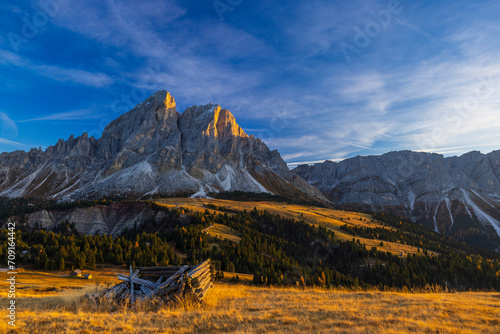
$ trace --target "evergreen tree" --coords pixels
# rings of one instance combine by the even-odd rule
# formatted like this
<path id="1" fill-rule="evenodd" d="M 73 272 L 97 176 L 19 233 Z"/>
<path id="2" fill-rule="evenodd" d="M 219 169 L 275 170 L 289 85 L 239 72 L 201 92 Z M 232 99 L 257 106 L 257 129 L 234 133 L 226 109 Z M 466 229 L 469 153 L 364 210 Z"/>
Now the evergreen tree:
<path id="1" fill-rule="evenodd" d="M 95 269 L 96 263 L 95 255 L 93 250 L 90 250 L 87 259 L 88 265 L 90 269 Z"/>
<path id="2" fill-rule="evenodd" d="M 262 283 L 261 282 L 261 276 L 259 272 L 258 271 L 256 272 L 255 273 L 253 277 L 253 283 L 258 284 Z"/>
<path id="3" fill-rule="evenodd" d="M 79 269 L 83 270 L 84 269 L 86 268 L 86 258 L 85 253 L 84 255 L 83 253 L 79 255 L 78 260 L 78 265 Z"/>
<path id="4" fill-rule="evenodd" d="M 58 270 L 62 271 L 65 270 L 65 265 L 64 258 L 61 256 L 58 263 Z"/>

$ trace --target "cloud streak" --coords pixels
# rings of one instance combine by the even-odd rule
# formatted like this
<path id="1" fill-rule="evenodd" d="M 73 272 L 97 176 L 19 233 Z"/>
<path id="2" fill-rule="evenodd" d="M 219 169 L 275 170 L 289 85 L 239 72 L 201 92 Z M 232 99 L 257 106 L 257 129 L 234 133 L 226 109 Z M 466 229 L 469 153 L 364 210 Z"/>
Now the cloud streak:
<path id="1" fill-rule="evenodd" d="M 103 117 L 103 113 L 96 113 L 95 109 L 83 109 L 81 110 L 77 110 L 65 112 L 57 113 L 35 118 L 31 119 L 17 121 L 20 123 L 30 122 L 51 121 L 70 121 L 79 120 L 98 119 Z"/>
<path id="2" fill-rule="evenodd" d="M 67 83 L 68 82 L 75 84 L 89 86 L 99 88 L 105 87 L 113 83 L 113 79 L 104 73 L 96 73 L 78 69 L 60 67 L 36 63 L 26 58 L 5 50 L 0 50 L 0 65 L 15 67 L 21 70 L 30 72 L 54 80 Z"/>
<path id="3" fill-rule="evenodd" d="M 98 96 L 105 106 L 130 96 L 128 107 L 141 101 L 133 92 L 138 89 L 149 94 L 154 89 L 168 89 L 176 99 L 179 111 L 194 104 L 218 103 L 232 111 L 241 126 L 262 139 L 273 149 L 278 149 L 290 164 L 350 157 L 360 154 L 380 154 L 393 150 L 408 149 L 432 151 L 448 154 L 459 154 L 471 149 L 492 150 L 498 139 L 500 80 L 500 27 L 497 21 L 500 8 L 495 2 L 473 3 L 462 0 L 426 3 L 401 1 L 404 10 L 377 34 L 351 64 L 347 64 L 339 46 L 340 42 L 352 42 L 356 33 L 354 29 L 374 20 L 373 13 L 386 9 L 389 0 L 338 2 L 320 0 L 304 1 L 300 0 L 277 4 L 272 2 L 243 3 L 221 23 L 210 2 L 192 3 L 174 0 L 162 1 L 146 0 L 139 3 L 131 1 L 93 1 L 73 3 L 53 18 L 42 35 L 48 39 L 38 38 L 29 43 L 37 52 L 20 55 L 0 50 L 0 65 L 6 69 L 37 75 L 44 82 L 68 93 L 68 99 L 50 107 L 38 109 L 17 124 L 21 127 L 33 126 L 36 122 L 86 120 L 98 129 L 101 119 L 117 117 L 112 108 L 95 108 Z M 69 40 L 67 56 L 57 54 L 45 45 L 51 35 Z M 71 130 L 77 134 L 83 130 L 74 121 Z M 11 78 L 1 78 L 8 84 L 15 86 Z M 13 103 L 0 108 L 11 111 Z M 52 110 L 71 110 L 57 113 Z"/>
<path id="4" fill-rule="evenodd" d="M 28 145 L 17 142 L 3 138 L 0 137 L 0 143 L 10 145 L 8 146 L 12 146 L 23 149 L 27 149 L 32 147 L 32 145 Z"/>
<path id="5" fill-rule="evenodd" d="M 0 112 L 0 136 L 7 137 L 16 137 L 18 134 L 18 128 L 15 122 L 6 114 L 2 112 Z"/>

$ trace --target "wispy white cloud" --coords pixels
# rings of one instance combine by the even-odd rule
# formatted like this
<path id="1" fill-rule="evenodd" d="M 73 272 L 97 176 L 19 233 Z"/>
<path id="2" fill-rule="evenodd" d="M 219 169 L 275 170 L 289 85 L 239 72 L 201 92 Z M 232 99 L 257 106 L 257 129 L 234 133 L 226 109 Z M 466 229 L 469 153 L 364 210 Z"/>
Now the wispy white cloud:
<path id="1" fill-rule="evenodd" d="M 353 146 L 359 148 L 365 149 L 368 150 L 372 150 L 373 148 L 367 146 L 363 146 L 355 143 L 350 143 L 344 142 L 340 141 L 347 146 Z"/>
<path id="2" fill-rule="evenodd" d="M 270 141 L 272 146 L 286 152 L 285 157 L 294 162 L 293 147 L 302 153 L 304 144 L 314 148 L 299 157 L 329 157 L 335 152 L 346 152 L 346 156 L 352 156 L 361 151 L 365 154 L 380 153 L 391 150 L 409 149 L 431 151 L 449 155 L 460 154 L 473 149 L 486 151 L 500 148 L 494 138 L 500 123 L 500 65 L 497 55 L 500 50 L 498 46 L 499 27 L 496 23 L 472 21 L 465 25 L 449 25 L 446 29 L 432 35 L 409 15 L 394 21 L 410 29 L 390 31 L 379 39 L 382 46 L 375 45 L 363 51 L 370 62 L 359 62 L 350 66 L 341 64 L 326 66 L 315 78 L 316 82 L 310 87 L 317 92 L 304 116 L 297 120 L 300 125 L 289 129 L 289 133 L 299 134 L 297 141 L 279 139 Z M 425 38 L 417 48 L 408 38 L 408 33 L 415 33 Z M 312 17 L 304 10 L 302 19 L 311 21 Z M 315 140 L 301 140 L 308 137 L 305 133 L 314 133 Z M 420 51 L 427 49 L 443 50 L 433 54 Z M 408 54 L 414 58 L 406 60 L 397 58 Z M 319 36 L 313 34 L 307 43 Z M 291 23 L 290 30 L 299 29 Z M 435 32 L 437 21 L 430 30 Z M 409 48 L 416 48 L 413 55 Z"/>
<path id="3" fill-rule="evenodd" d="M 185 3 L 173 0 L 161 1 L 146 0 L 139 3 L 131 1 L 93 1 L 73 3 L 50 22 L 60 28 L 69 30 L 102 46 L 103 50 L 120 50 L 106 53 L 99 74 L 38 63 L 11 53 L 0 53 L 0 64 L 25 68 L 45 77 L 62 82 L 73 82 L 99 88 L 118 82 L 132 88 L 156 89 L 168 89 L 181 106 L 213 102 L 231 110 L 240 121 L 241 116 L 248 124 L 242 124 L 250 133 L 263 138 L 269 146 L 280 150 L 287 161 L 315 161 L 328 158 L 339 159 L 361 153 L 383 153 L 388 150 L 405 149 L 428 150 L 451 154 L 472 148 L 483 149 L 490 147 L 498 140 L 500 76 L 500 64 L 498 60 L 500 28 L 496 20 L 485 20 L 483 15 L 468 14 L 464 4 L 486 12 L 500 8 L 491 2 L 488 6 L 463 2 L 426 4 L 405 1 L 403 13 L 394 18 L 350 66 L 339 52 L 339 42 L 352 42 L 355 27 L 364 28 L 366 23 L 374 19 L 370 12 L 387 8 L 388 0 L 340 2 L 318 0 L 293 2 L 293 5 L 279 5 L 279 16 L 271 10 L 250 12 L 235 24 L 219 23 L 214 12 L 214 20 L 191 17 Z M 84 109 L 31 118 L 25 121 L 64 120 L 93 118 L 97 113 Z M 485 77 L 490 86 L 479 92 L 494 91 L 481 97 L 477 106 L 462 108 L 474 98 Z M 266 31 L 249 28 L 252 18 L 266 23 Z M 266 5 L 253 4 L 252 8 L 275 8 L 268 1 Z"/>
<path id="4" fill-rule="evenodd" d="M 14 147 L 22 149 L 27 149 L 35 146 L 31 145 L 24 144 L 20 142 L 12 140 L 12 139 L 17 137 L 19 132 L 18 127 L 15 121 L 10 118 L 6 113 L 0 112 L 0 144 L 8 145 L 6 147 Z"/>
<path id="5" fill-rule="evenodd" d="M 305 165 L 303 164 L 310 165 L 316 164 L 318 163 L 322 163 L 326 161 L 339 162 L 340 162 L 346 159 L 344 158 L 337 158 L 333 159 L 327 159 L 319 160 L 307 161 L 291 162 L 287 163 L 288 167 L 293 169 L 294 168 L 300 165 Z"/>
<path id="6" fill-rule="evenodd" d="M 374 19 L 370 14 L 371 11 L 378 11 L 386 8 L 388 2 L 383 0 L 367 1 L 358 0 L 347 2 L 340 2 L 317 0 L 311 1 L 303 1 L 296 5 L 291 17 L 282 17 L 274 14 L 272 19 L 278 21 L 285 34 L 290 40 L 290 45 L 295 49 L 290 52 L 297 52 L 303 56 L 310 57 L 320 54 L 328 53 L 332 48 L 337 49 L 340 42 L 347 42 L 351 43 L 355 35 L 354 28 L 357 26 L 363 28 L 365 24 Z"/>
<path id="7" fill-rule="evenodd" d="M 61 82 L 69 82 L 98 88 L 107 86 L 113 83 L 113 79 L 106 74 L 102 73 L 95 73 L 79 69 L 67 68 L 42 64 L 39 64 L 31 60 L 8 51 L 0 49 L 0 65 L 9 66 L 14 66 L 22 70 L 27 70 L 37 74 Z"/>
<path id="8" fill-rule="evenodd" d="M 0 112 L 0 136 L 4 137 L 15 138 L 18 134 L 18 128 L 16 124 L 6 113 Z"/>
<path id="9" fill-rule="evenodd" d="M 23 149 L 27 149 L 32 147 L 34 146 L 27 145 L 17 142 L 3 138 L 0 137 L 0 143 L 10 145 L 8 146 L 12 146 Z"/>
<path id="10" fill-rule="evenodd" d="M 77 120 L 94 119 L 98 119 L 103 117 L 103 113 L 98 112 L 94 109 L 90 108 L 91 109 L 86 109 L 76 110 L 52 114 L 31 119 L 17 121 L 21 123 L 27 122 L 50 121 L 70 121 Z"/>
<path id="11" fill-rule="evenodd" d="M 361 26 L 373 19 L 370 12 L 385 8 L 387 0 L 368 4 L 361 1 L 347 5 L 330 4 L 318 0 L 314 4 L 304 2 L 296 8 L 296 20 L 273 18 L 287 38 L 283 41 L 286 61 L 277 66 L 277 70 L 304 75 L 307 79 L 304 85 L 288 82 L 278 83 L 266 92 L 257 92 L 256 87 L 269 80 L 276 69 L 267 69 L 247 71 L 225 66 L 213 59 L 198 56 L 197 50 L 207 48 L 209 44 L 222 43 L 229 50 L 233 50 L 224 42 L 230 40 L 240 41 L 242 52 L 258 51 L 273 54 L 262 42 L 245 32 L 222 26 L 213 29 L 206 27 L 198 38 L 186 41 L 186 47 L 181 47 L 177 40 L 190 35 L 173 35 L 171 45 L 155 43 L 157 36 L 146 26 L 134 27 L 130 40 L 134 40 L 134 32 L 143 37 L 142 44 L 151 62 L 161 62 L 167 69 L 156 77 L 166 87 L 175 87 L 183 97 L 198 102 L 206 98 L 218 98 L 214 102 L 236 107 L 240 115 L 246 111 L 249 118 L 269 118 L 277 115 L 288 123 L 285 131 L 274 131 L 270 123 L 271 134 L 259 133 L 267 144 L 280 150 L 289 161 L 299 158 L 313 160 L 318 156 L 339 158 L 337 151 L 350 155 L 363 151 L 377 151 L 379 142 L 384 141 L 389 149 L 441 149 L 448 153 L 461 147 L 466 151 L 471 142 L 478 147 L 485 147 L 484 134 L 492 135 L 500 121 L 498 93 L 482 98 L 478 107 L 461 121 L 450 122 L 449 112 L 473 96 L 484 78 L 494 76 L 489 80 L 492 91 L 497 89 L 500 70 L 500 64 L 497 59 L 494 34 L 499 28 L 488 27 L 492 24 L 470 22 L 465 29 L 453 27 L 434 36 L 429 34 L 407 9 L 408 16 L 395 17 L 393 24 L 365 52 L 371 62 L 352 65 L 328 63 L 325 67 L 309 61 L 338 49 L 338 43 L 354 36 L 353 26 Z M 421 49 L 441 44 L 460 50 L 461 54 L 444 50 L 435 54 L 423 54 L 409 61 L 385 59 L 387 49 L 395 51 L 391 58 L 404 57 L 416 44 L 406 41 L 410 33 L 417 34 L 434 44 L 422 45 Z M 114 12 L 125 17 L 129 9 L 115 6 Z M 171 53 L 162 61 L 157 55 Z M 229 58 L 235 55 L 228 51 L 224 56 Z M 177 51 L 172 49 L 172 45 L 178 45 Z M 399 29 L 398 24 L 409 29 Z M 208 44 L 199 41 L 206 39 Z"/>
<path id="12" fill-rule="evenodd" d="M 117 75 L 121 76 L 120 82 L 136 88 L 152 89 L 152 81 L 155 89 L 168 89 L 183 106 L 212 102 L 221 104 L 228 109 L 238 105 L 242 111 L 247 106 L 255 103 L 255 99 L 251 95 L 268 74 L 264 70 L 260 71 L 240 69 L 236 71 L 229 61 L 253 58 L 266 58 L 272 51 L 264 42 L 246 32 L 224 24 L 209 22 L 204 23 L 185 17 L 187 10 L 176 1 L 156 1 L 148 0 L 141 2 L 128 1 L 118 2 L 109 0 L 103 2 L 99 1 L 80 3 L 76 3 L 54 18 L 55 24 L 97 41 L 108 47 L 120 47 L 123 54 L 128 56 L 139 57 L 143 62 L 139 68 L 127 67 Z M 112 68 L 120 68 L 115 63 Z M 245 90 L 248 94 L 242 95 Z"/>
<path id="13" fill-rule="evenodd" d="M 418 27 L 417 26 L 399 18 L 395 18 L 395 22 L 412 30 L 424 36 L 429 40 L 434 42 L 437 41 L 434 36 L 433 36 L 429 33 L 423 30 L 422 28 Z"/>
<path id="14" fill-rule="evenodd" d="M 296 153 L 284 155 L 282 157 L 284 160 L 289 161 L 293 159 L 295 159 L 303 156 L 306 154 L 303 152 L 299 152 L 297 153 Z"/>
<path id="15" fill-rule="evenodd" d="M 158 56 L 169 44 L 168 40 L 159 37 L 156 31 L 168 31 L 169 25 L 186 14 L 186 10 L 170 0 L 160 1 L 145 0 L 140 2 L 127 0 L 118 2 L 111 0 L 98 1 L 93 0 L 67 5 L 60 14 L 53 18 L 53 22 L 63 28 L 83 35 L 91 39 L 96 40 L 107 46 L 124 47 L 128 48 L 132 45 L 136 46 L 127 50 L 143 56 L 148 56 L 154 54 Z"/>

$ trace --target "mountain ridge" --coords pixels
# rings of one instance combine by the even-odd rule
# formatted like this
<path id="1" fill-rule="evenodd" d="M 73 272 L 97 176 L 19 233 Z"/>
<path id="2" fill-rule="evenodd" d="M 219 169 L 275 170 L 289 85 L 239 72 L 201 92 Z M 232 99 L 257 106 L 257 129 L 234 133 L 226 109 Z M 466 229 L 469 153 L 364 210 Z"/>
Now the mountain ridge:
<path id="1" fill-rule="evenodd" d="M 13 197 L 46 197 L 51 199 L 72 200 L 86 197 L 90 194 L 107 195 L 125 193 L 148 195 L 159 193 L 173 194 L 190 192 L 202 196 L 209 192 L 242 190 L 254 192 L 267 192 L 276 194 L 317 198 L 326 201 L 322 194 L 305 182 L 297 182 L 277 150 L 272 151 L 259 139 L 247 135 L 237 123 L 230 111 L 214 104 L 187 108 L 182 114 L 177 111 L 174 98 L 165 89 L 155 93 L 129 111 L 108 124 L 98 140 L 85 133 L 78 137 L 71 136 L 44 150 L 34 148 L 28 152 L 20 151 L 0 154 L 0 196 Z"/>
<path id="2" fill-rule="evenodd" d="M 209 192 L 240 191 L 274 194 L 301 200 L 356 207 L 373 211 L 387 211 L 423 224 L 436 231 L 462 240 L 477 239 L 485 235 L 500 234 L 500 150 L 485 154 L 475 151 L 456 157 L 445 157 L 439 154 L 405 151 L 390 152 L 380 156 L 355 157 L 338 163 L 328 161 L 310 166 L 301 164 L 291 172 L 277 150 L 271 151 L 263 141 L 245 133 L 230 111 L 217 104 L 195 105 L 179 113 L 174 99 L 169 92 L 162 90 L 155 93 L 129 111 L 108 124 L 99 139 L 84 134 L 59 141 L 45 150 L 35 149 L 0 154 L 0 197 L 38 197 L 68 201 L 105 195 L 135 194 L 141 196 L 191 194 L 196 197 L 206 197 Z"/>
<path id="3" fill-rule="evenodd" d="M 325 194 L 330 200 L 340 205 L 356 205 L 373 210 L 385 210 L 424 224 L 436 231 L 446 234 L 455 234 L 466 228 L 476 228 L 485 233 L 495 233 L 500 237 L 500 151 L 483 154 L 477 151 L 470 152 L 458 157 L 445 157 L 439 154 L 408 151 L 396 151 L 377 156 L 356 157 L 337 162 L 326 161 L 318 164 L 297 166 L 293 171 Z"/>

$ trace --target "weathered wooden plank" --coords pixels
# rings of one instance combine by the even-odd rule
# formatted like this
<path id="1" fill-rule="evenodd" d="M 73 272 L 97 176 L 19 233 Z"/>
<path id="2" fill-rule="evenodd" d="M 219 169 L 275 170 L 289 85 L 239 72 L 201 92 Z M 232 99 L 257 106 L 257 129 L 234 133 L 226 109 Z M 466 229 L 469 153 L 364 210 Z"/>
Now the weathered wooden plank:
<path id="1" fill-rule="evenodd" d="M 109 289 L 105 292 L 104 297 L 107 297 L 105 298 L 112 296 L 113 294 L 118 295 L 122 290 L 126 289 L 126 285 L 124 283 L 120 283 Z"/>
<path id="2" fill-rule="evenodd" d="M 193 288 L 194 287 L 199 286 L 201 282 L 205 281 L 207 278 L 211 278 L 211 275 L 209 271 L 207 271 L 201 275 L 197 278 L 192 281 Z"/>
<path id="3" fill-rule="evenodd" d="M 208 281 L 212 281 L 212 278 L 210 277 L 206 277 L 204 278 L 203 279 L 203 280 L 196 281 L 196 282 L 192 284 L 193 289 L 195 290 L 202 286 Z"/>
<path id="4" fill-rule="evenodd" d="M 179 272 L 177 272 L 164 282 L 160 287 L 160 288 L 166 286 L 167 286 L 178 279 L 181 275 L 189 269 L 189 266 L 183 266 L 182 268 L 177 271 Z"/>
<path id="5" fill-rule="evenodd" d="M 188 272 L 188 274 L 191 278 L 195 272 L 199 271 L 204 268 L 210 264 L 210 259 L 207 259 L 207 260 L 199 264 Z"/>
<path id="6" fill-rule="evenodd" d="M 185 284 L 186 283 L 182 282 L 178 285 L 178 289 L 176 290 L 174 290 L 172 294 L 168 296 L 168 302 L 173 301 L 180 298 L 184 292 Z"/>
<path id="7" fill-rule="evenodd" d="M 136 284 L 145 285 L 150 287 L 154 287 L 154 282 L 149 281 L 144 279 L 138 278 L 133 278 L 133 282 Z M 118 277 L 118 279 L 123 281 L 126 282 L 130 282 L 130 276 L 120 274 Z"/>
<path id="8" fill-rule="evenodd" d="M 211 281 L 207 286 L 198 296 L 199 299 L 202 300 L 203 300 L 206 295 L 206 294 L 213 284 Z"/>
<path id="9" fill-rule="evenodd" d="M 137 269 L 141 271 L 154 270 L 169 270 L 169 269 L 178 271 L 178 270 L 182 268 L 184 266 L 159 266 L 157 267 L 137 267 Z"/>
<path id="10" fill-rule="evenodd" d="M 185 266 L 180 269 L 179 269 L 177 273 L 168 279 L 158 287 L 154 288 L 150 295 L 152 296 L 157 294 L 158 293 L 168 293 L 165 291 L 167 287 L 178 280 L 178 279 L 184 272 L 188 270 L 189 266 Z M 175 289 L 175 285 L 171 287 Z"/>
<path id="11" fill-rule="evenodd" d="M 195 266 L 144 267 L 134 269 L 130 266 L 130 275 L 119 274 L 118 277 L 122 282 L 104 291 L 95 294 L 88 297 L 95 299 L 105 297 L 112 297 L 116 302 L 128 301 L 132 304 L 137 300 L 155 297 L 160 297 L 151 301 L 156 303 L 155 306 L 165 305 L 181 299 L 184 294 L 188 293 L 198 299 L 201 300 L 212 285 L 212 279 L 213 265 L 209 259 Z M 186 286 L 185 277 L 189 277 L 190 285 L 190 291 L 186 291 Z M 169 278 L 164 281 L 165 277 Z"/>
<path id="12" fill-rule="evenodd" d="M 158 271 L 160 272 L 149 273 L 151 272 L 143 273 L 141 271 L 140 276 L 141 278 L 145 278 L 150 279 L 150 277 L 157 277 L 162 276 L 169 277 L 176 273 L 178 271 Z"/>
<path id="13" fill-rule="evenodd" d="M 162 275 L 167 276 L 173 275 L 173 274 L 178 271 L 159 271 L 155 272 L 140 272 L 139 276 L 141 277 L 150 276 L 158 276 Z"/>
<path id="14" fill-rule="evenodd" d="M 119 290 L 123 285 L 124 287 L 124 283 L 120 283 L 111 288 L 106 291 L 106 294 Z"/>
<path id="15" fill-rule="evenodd" d="M 155 286 L 159 287 L 161 284 L 162 279 L 163 281 L 163 276 L 162 276 L 156 281 Z"/>
<path id="16" fill-rule="evenodd" d="M 173 267 L 158 269 L 146 269 L 140 270 L 140 273 L 145 273 L 145 272 L 149 273 L 164 272 L 174 272 L 179 270 L 182 266 L 177 269 L 177 267 Z"/>
<path id="17" fill-rule="evenodd" d="M 131 298 L 130 300 L 131 304 L 133 304 L 135 300 L 134 295 L 134 277 L 132 269 L 132 267 L 130 264 L 130 277 L 129 275 L 130 289 Z"/>
<path id="18" fill-rule="evenodd" d="M 148 291 L 148 289 L 144 286 L 140 286 L 141 291 L 147 296 L 148 295 L 150 291 Z"/>
<path id="19" fill-rule="evenodd" d="M 196 287 L 198 288 L 203 286 L 208 282 L 212 281 L 212 278 L 209 276 L 206 277 L 202 280 L 200 280 Z"/>
<path id="20" fill-rule="evenodd" d="M 208 284 L 211 283 L 211 279 L 207 279 L 202 282 L 201 281 L 199 287 L 195 290 L 195 294 L 196 293 L 200 291 L 203 291 Z"/>
<path id="21" fill-rule="evenodd" d="M 195 271 L 190 272 L 189 276 L 193 279 L 194 279 L 200 276 L 206 272 L 207 270 L 209 273 L 209 268 L 206 266 L 203 267 Z"/>
<path id="22" fill-rule="evenodd" d="M 168 287 L 154 291 L 155 294 L 163 295 L 167 295 L 178 290 L 179 289 L 179 285 L 174 285 L 169 287 Z"/>

